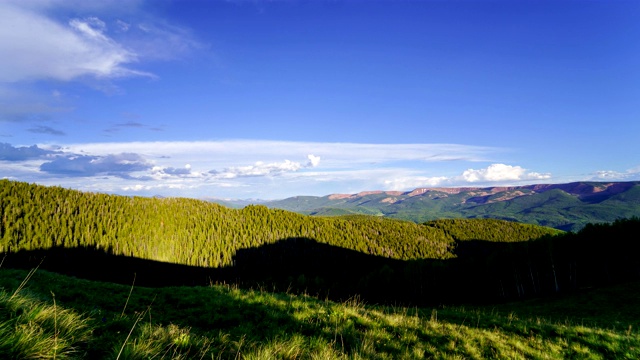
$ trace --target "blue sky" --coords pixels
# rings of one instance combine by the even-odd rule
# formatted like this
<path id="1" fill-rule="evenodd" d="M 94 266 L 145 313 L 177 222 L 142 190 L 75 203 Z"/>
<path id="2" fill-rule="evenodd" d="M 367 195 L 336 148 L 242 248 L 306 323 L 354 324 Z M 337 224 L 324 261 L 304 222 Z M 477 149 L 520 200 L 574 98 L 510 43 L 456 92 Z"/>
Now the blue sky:
<path id="1" fill-rule="evenodd" d="M 0 8 L 0 178 L 124 195 L 275 199 L 298 195 L 321 195 L 376 190 L 411 190 L 418 187 L 487 186 L 580 181 L 640 181 L 640 1 L 165 1 L 4 0 Z"/>

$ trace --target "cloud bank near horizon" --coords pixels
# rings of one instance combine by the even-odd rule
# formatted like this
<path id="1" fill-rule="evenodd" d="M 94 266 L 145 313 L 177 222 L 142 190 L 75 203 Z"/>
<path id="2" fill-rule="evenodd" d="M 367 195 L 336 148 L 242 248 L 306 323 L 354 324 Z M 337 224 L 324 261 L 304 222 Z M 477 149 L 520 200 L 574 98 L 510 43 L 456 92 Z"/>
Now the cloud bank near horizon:
<path id="1" fill-rule="evenodd" d="M 84 190 L 123 193 L 130 192 L 167 194 L 193 196 L 198 193 L 202 196 L 217 192 L 240 197 L 244 194 L 266 198 L 284 197 L 302 194 L 384 188 L 408 190 L 413 186 L 453 185 L 472 182 L 518 181 L 542 178 L 518 166 L 495 164 L 481 170 L 461 169 L 463 175 L 427 177 L 418 168 L 441 163 L 459 163 L 462 167 L 469 162 L 488 162 L 500 149 L 452 144 L 372 144 L 234 140 L 230 141 L 99 143 L 54 145 L 44 144 L 18 147 L 7 144 L 0 145 L 0 160 L 5 168 L 12 168 L 11 174 L 3 174 L 7 178 L 49 184 L 55 184 Z"/>
<path id="2" fill-rule="evenodd" d="M 376 144 L 334 143 L 240 140 L 219 141 L 100 143 L 17 146 L 0 143 L 0 162 L 7 173 L 1 174 L 3 178 L 61 186 L 88 191 L 128 194 L 197 197 L 256 198 L 273 199 L 299 195 L 326 195 L 332 193 L 354 193 L 365 190 L 392 190 L 407 191 L 420 187 L 437 187 L 514 185 L 554 181 L 553 174 L 532 171 L 518 165 L 507 164 L 496 161 L 497 155 L 505 149 L 454 144 Z M 598 171 L 579 180 L 605 180 L 609 181 L 640 179 L 640 168 L 624 172 Z"/>

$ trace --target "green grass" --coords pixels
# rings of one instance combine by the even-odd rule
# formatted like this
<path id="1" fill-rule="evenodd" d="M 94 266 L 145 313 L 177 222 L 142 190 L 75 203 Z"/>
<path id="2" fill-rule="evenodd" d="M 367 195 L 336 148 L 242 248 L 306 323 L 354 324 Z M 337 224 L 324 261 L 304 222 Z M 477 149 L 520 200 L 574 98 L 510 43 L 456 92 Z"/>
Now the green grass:
<path id="1" fill-rule="evenodd" d="M 161 288 L 157 289 L 117 285 L 77 279 L 39 270 L 29 280 L 24 288 L 16 292 L 29 273 L 21 270 L 0 269 L 0 358 L 7 359 L 253 359 L 475 359 L 555 359 L 574 358 L 579 359 L 640 358 L 640 342 L 638 309 L 640 284 L 628 284 L 560 298 L 484 307 L 459 307 L 417 308 L 369 306 L 356 299 L 341 303 L 282 293 L 271 293 L 266 289 L 249 291 L 226 286 Z"/>

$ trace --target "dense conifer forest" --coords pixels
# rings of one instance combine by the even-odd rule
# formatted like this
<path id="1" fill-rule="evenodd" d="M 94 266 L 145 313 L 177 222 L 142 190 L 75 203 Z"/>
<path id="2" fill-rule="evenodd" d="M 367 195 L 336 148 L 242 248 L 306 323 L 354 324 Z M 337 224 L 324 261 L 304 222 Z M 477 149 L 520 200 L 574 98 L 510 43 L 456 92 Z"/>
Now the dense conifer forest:
<path id="1" fill-rule="evenodd" d="M 587 223 L 610 222 L 620 218 L 640 217 L 640 180 L 627 182 L 577 182 L 562 184 L 544 184 L 508 187 L 468 188 L 419 188 L 405 193 L 377 191 L 349 195 L 307 196 L 298 196 L 280 200 L 265 202 L 266 206 L 315 215 L 333 215 L 358 214 L 377 215 L 420 223 L 439 219 L 474 218 L 492 218 L 551 227 L 566 231 L 580 231 Z"/>
<path id="2" fill-rule="evenodd" d="M 145 198 L 86 193 L 55 187 L 49 187 L 2 180 L 0 184 L 0 209 L 2 218 L 0 251 L 44 249 L 54 247 L 95 247 L 115 254 L 197 266 L 216 267 L 231 265 L 233 256 L 238 249 L 256 247 L 292 237 L 305 237 L 336 246 L 356 250 L 367 254 L 385 256 L 398 259 L 450 258 L 453 239 L 436 229 L 407 222 L 361 217 L 346 219 L 309 217 L 281 210 L 270 210 L 263 206 L 248 206 L 239 210 L 193 199 L 179 198 Z"/>
<path id="3" fill-rule="evenodd" d="M 501 301 L 543 296 L 639 279 L 640 262 L 633 254 L 637 253 L 640 222 L 637 218 L 587 226 L 578 233 L 565 233 L 555 229 L 491 219 L 471 219 L 439 220 L 421 224 L 370 216 L 314 217 L 258 206 L 233 209 L 202 201 L 180 198 L 146 198 L 87 193 L 66 189 L 2 180 L 0 184 L 0 251 L 8 255 L 4 266 L 32 267 L 43 261 L 43 268 L 84 277 L 127 283 L 137 274 L 139 283 L 150 286 L 201 285 L 212 283 L 233 283 L 246 287 L 266 287 L 274 290 L 316 294 L 341 299 L 358 296 L 373 302 L 420 304 Z"/>
<path id="4" fill-rule="evenodd" d="M 258 206 L 233 209 L 202 201 L 175 198 L 163 199 L 106 195 L 0 180 L 1 253 L 0 280 L 0 354 L 15 358 L 269 358 L 463 358 L 638 358 L 637 298 L 640 275 L 639 244 L 640 218 L 590 225 L 575 233 L 493 219 L 445 219 L 421 224 L 369 216 L 314 217 Z"/>
<path id="5" fill-rule="evenodd" d="M 230 209 L 217 204 L 187 198 L 143 198 L 79 192 L 58 187 L 49 187 L 5 180 L 0 182 L 0 211 L 2 222 L 0 228 L 0 252 L 54 248 L 94 247 L 115 254 L 196 266 L 219 267 L 231 265 L 233 257 L 239 249 L 253 248 L 290 238 L 303 237 L 327 244 L 368 254 L 403 260 L 418 259 L 445 259 L 453 257 L 454 238 L 447 233 L 452 230 L 441 222 L 432 223 L 426 226 L 409 222 L 366 216 L 332 217 L 310 217 L 291 212 L 252 205 L 239 209 Z M 551 229 L 504 222 L 481 223 L 477 222 L 456 222 L 458 226 L 466 223 L 465 231 L 482 233 L 485 239 L 510 233 L 514 235 L 511 240 L 525 240 L 557 232 Z M 488 234 L 497 223 L 502 227 L 492 235 Z"/>

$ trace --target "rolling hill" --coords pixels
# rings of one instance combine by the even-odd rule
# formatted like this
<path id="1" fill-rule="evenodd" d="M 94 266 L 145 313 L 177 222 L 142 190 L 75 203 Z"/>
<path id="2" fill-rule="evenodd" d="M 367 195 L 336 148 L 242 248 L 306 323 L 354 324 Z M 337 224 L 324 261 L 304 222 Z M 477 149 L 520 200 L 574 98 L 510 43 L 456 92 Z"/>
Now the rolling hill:
<path id="1" fill-rule="evenodd" d="M 637 304 L 640 267 L 637 238 L 640 218 L 617 220 L 610 224 L 589 224 L 576 233 L 495 219 L 442 219 L 419 223 L 362 215 L 331 217 L 309 216 L 252 205 L 236 210 L 194 199 L 122 197 L 0 180 L 0 308 L 0 353 L 9 358 L 355 358 L 638 358 Z M 634 197 L 633 189 L 611 194 L 572 195 L 557 187 L 511 204 L 513 212 L 537 206 L 582 202 L 615 205 Z M 500 206 L 488 193 L 476 203 Z M 442 192 L 452 199 L 464 192 Z M 391 194 L 377 194 L 379 203 Z"/>
<path id="2" fill-rule="evenodd" d="M 356 194 L 334 194 L 321 197 L 307 196 L 299 196 L 263 203 L 268 207 L 288 210 L 313 215 L 334 215 L 357 214 L 376 215 L 418 222 L 422 222 L 444 218 L 494 218 L 546 226 L 568 231 L 577 231 L 589 223 L 608 222 L 640 215 L 640 182 L 579 182 L 564 184 L 545 184 L 507 187 L 465 188 L 419 188 L 409 192 L 387 191 L 369 191 Z"/>

